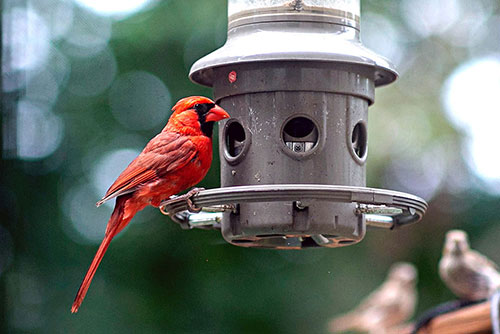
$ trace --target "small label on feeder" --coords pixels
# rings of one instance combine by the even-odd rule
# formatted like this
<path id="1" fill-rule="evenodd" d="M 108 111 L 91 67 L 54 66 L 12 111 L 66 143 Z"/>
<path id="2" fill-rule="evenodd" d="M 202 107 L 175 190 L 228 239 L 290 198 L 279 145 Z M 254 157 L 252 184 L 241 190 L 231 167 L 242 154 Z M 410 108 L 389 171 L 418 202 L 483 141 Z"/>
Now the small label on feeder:
<path id="1" fill-rule="evenodd" d="M 228 80 L 230 83 L 234 83 L 237 79 L 237 73 L 235 71 L 231 71 L 228 75 Z"/>

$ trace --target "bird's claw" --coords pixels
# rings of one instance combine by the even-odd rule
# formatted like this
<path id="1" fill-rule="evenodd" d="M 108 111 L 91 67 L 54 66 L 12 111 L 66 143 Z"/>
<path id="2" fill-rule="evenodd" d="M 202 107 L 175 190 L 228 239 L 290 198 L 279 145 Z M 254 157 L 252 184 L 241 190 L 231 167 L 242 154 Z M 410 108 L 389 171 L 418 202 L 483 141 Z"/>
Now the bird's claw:
<path id="1" fill-rule="evenodd" d="M 160 211 L 164 214 L 168 215 L 168 211 L 164 208 L 169 205 L 179 202 L 186 201 L 188 207 L 188 211 L 195 213 L 201 212 L 202 208 L 203 207 L 198 207 L 193 203 L 192 198 L 192 197 L 196 195 L 201 191 L 205 190 L 206 189 L 202 188 L 197 187 L 190 190 L 185 194 L 181 195 L 171 198 L 166 201 L 163 202 L 160 207 Z"/>
<path id="2" fill-rule="evenodd" d="M 200 213 L 198 212 L 202 211 L 202 207 L 198 207 L 192 202 L 191 198 L 188 198 L 187 200 L 188 210 L 191 212 L 196 213 Z"/>
<path id="3" fill-rule="evenodd" d="M 192 201 L 192 196 L 194 196 L 198 194 L 201 191 L 206 190 L 203 188 L 199 188 L 197 187 L 192 189 L 185 194 L 186 198 L 187 206 L 188 204 L 188 209 L 190 212 L 197 213 L 201 211 L 202 211 L 202 207 L 197 207 Z"/>

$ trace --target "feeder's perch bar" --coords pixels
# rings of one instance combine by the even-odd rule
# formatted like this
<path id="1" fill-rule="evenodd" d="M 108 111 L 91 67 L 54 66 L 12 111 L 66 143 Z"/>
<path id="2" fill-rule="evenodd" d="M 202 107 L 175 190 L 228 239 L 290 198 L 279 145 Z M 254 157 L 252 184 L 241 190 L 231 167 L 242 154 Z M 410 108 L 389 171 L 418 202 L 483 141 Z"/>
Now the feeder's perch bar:
<path id="1" fill-rule="evenodd" d="M 202 208 L 206 211 L 221 211 L 210 215 L 206 212 L 199 214 L 192 214 L 188 212 L 188 205 L 186 199 L 174 200 L 169 200 L 168 204 L 160 207 L 164 214 L 169 214 L 173 220 L 188 228 L 220 225 L 223 211 L 234 211 L 236 206 L 233 204 L 264 202 L 300 202 L 303 207 L 312 201 L 324 201 L 348 203 L 358 203 L 356 214 L 365 214 L 366 224 L 373 227 L 390 228 L 419 221 L 428 207 L 425 201 L 415 196 L 399 192 L 372 188 L 344 186 L 298 184 L 286 184 L 284 185 L 242 186 L 221 188 L 201 191 L 191 198 L 194 205 Z M 322 240 L 320 235 L 314 239 Z"/>
<path id="2" fill-rule="evenodd" d="M 222 212 L 210 212 L 210 207 L 208 209 L 204 207 L 202 212 L 197 214 L 186 211 L 182 211 L 172 216 L 174 221 L 187 229 L 196 228 L 211 228 L 220 229 L 220 225 L 222 218 Z M 377 228 L 391 229 L 395 227 L 394 219 L 389 216 L 367 214 L 365 219 L 367 226 Z M 167 211 L 162 210 L 162 214 L 169 215 Z"/>

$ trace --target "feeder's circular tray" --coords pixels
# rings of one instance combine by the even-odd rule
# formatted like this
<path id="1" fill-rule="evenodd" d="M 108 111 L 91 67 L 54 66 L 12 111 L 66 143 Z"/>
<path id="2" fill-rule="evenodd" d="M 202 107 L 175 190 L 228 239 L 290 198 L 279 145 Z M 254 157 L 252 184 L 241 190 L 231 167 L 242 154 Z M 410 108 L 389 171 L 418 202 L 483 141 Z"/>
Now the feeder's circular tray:
<path id="1" fill-rule="evenodd" d="M 392 228 L 417 222 L 421 220 L 427 208 L 427 203 L 419 197 L 405 193 L 382 189 L 362 187 L 315 184 L 275 184 L 271 185 L 261 185 L 237 186 L 203 190 L 190 197 L 192 203 L 196 208 L 201 208 L 205 211 L 231 211 L 240 203 L 276 202 L 293 201 L 297 203 L 315 201 L 327 201 L 341 203 L 358 203 L 357 213 L 366 215 L 367 225 L 377 227 Z M 206 228 L 210 225 L 217 228 L 217 219 L 220 223 L 220 216 L 213 215 L 197 221 L 211 221 L 212 223 L 191 224 L 192 218 L 206 213 L 195 214 L 189 212 L 188 200 L 179 198 L 179 202 L 174 199 L 163 202 L 160 207 L 162 211 L 169 214 L 173 220 L 187 228 L 197 227 Z"/>

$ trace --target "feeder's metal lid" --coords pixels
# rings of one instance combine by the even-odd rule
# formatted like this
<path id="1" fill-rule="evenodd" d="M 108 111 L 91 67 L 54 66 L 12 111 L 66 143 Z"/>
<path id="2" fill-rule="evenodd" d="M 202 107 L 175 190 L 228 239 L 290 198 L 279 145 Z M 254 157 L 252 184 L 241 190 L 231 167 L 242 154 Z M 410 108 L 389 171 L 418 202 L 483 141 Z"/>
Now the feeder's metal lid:
<path id="1" fill-rule="evenodd" d="M 194 83 L 212 87 L 214 80 L 214 68 L 242 63 L 277 61 L 301 61 L 330 62 L 371 67 L 374 73 L 374 81 L 376 86 L 386 85 L 396 80 L 398 75 L 393 65 L 386 59 L 363 46 L 359 39 L 359 32 L 353 28 L 332 24 L 320 24 L 308 22 L 272 22 L 241 26 L 230 30 L 225 45 L 194 63 L 190 71 L 189 77 Z"/>

